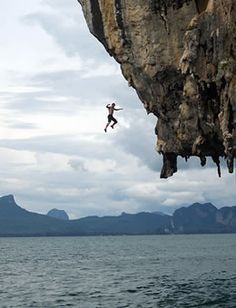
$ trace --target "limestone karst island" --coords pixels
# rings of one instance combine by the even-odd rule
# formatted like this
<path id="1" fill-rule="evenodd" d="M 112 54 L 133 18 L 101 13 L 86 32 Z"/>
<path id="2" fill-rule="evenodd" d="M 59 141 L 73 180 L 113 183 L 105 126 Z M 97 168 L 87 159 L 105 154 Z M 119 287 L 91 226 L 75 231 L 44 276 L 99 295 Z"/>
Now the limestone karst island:
<path id="1" fill-rule="evenodd" d="M 220 158 L 225 157 L 230 174 L 234 169 L 234 159 L 236 155 L 236 10 L 235 0 L 79 0 L 90 31 L 104 46 L 107 51 L 120 64 L 123 75 L 135 90 L 148 113 L 152 113 L 158 118 L 155 130 L 157 137 L 157 150 L 163 157 L 162 178 L 167 178 L 177 171 L 177 157 L 181 156 L 187 159 L 192 156 L 198 156 L 203 167 L 206 163 L 206 158 L 211 157 L 216 164 L 220 176 Z"/>

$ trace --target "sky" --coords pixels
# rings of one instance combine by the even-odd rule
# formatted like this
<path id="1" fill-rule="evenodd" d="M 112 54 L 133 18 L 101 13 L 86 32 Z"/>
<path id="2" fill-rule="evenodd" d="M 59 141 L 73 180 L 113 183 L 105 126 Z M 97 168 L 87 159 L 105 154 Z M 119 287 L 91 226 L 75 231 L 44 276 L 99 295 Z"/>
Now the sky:
<path id="1" fill-rule="evenodd" d="M 215 166 L 209 160 L 207 167 L 201 168 L 198 160 L 193 158 L 187 164 L 179 158 L 179 172 L 169 179 L 160 179 L 160 171 L 163 159 L 155 151 L 156 137 L 154 131 L 156 119 L 152 114 L 147 115 L 134 90 L 128 86 L 120 71 L 118 64 L 107 53 L 103 47 L 89 32 L 84 19 L 78 0 L 0 0 L 0 139 L 0 196 L 13 194 L 17 203 L 28 210 L 40 213 L 46 213 L 53 208 L 64 209 L 71 219 L 92 215 L 118 215 L 123 212 L 134 213 L 142 211 L 160 211 L 171 214 L 177 207 L 190 205 L 195 202 L 211 202 L 218 207 L 236 205 L 236 174 L 228 174 L 223 162 L 222 178 L 218 178 Z M 105 133 L 104 129 L 107 119 L 106 104 L 113 102 L 123 109 L 115 114 L 119 122 L 116 128 Z"/>

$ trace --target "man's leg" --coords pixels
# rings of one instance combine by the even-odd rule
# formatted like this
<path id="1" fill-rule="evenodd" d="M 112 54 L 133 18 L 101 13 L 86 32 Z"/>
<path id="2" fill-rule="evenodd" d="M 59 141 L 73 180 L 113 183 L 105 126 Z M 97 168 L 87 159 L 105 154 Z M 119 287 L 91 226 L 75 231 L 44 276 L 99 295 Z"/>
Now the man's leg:
<path id="1" fill-rule="evenodd" d="M 114 127 L 118 122 L 113 116 L 113 124 L 111 126 L 113 129 Z"/>
<path id="2" fill-rule="evenodd" d="M 108 122 L 105 127 L 104 130 L 106 133 L 107 131 L 107 129 L 109 125 L 111 122 Z"/>
<path id="3" fill-rule="evenodd" d="M 112 120 L 111 116 L 109 114 L 108 117 L 108 122 L 105 127 L 104 130 L 106 133 L 107 131 L 107 129 L 110 124 Z"/>

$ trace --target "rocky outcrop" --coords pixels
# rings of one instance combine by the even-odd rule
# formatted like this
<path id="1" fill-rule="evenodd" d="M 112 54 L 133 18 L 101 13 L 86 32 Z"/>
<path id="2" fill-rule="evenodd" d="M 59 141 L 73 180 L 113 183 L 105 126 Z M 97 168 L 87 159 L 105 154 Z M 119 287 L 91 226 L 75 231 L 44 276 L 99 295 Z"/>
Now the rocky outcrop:
<path id="1" fill-rule="evenodd" d="M 160 177 L 167 178 L 177 171 L 177 156 L 181 156 L 187 159 L 191 156 L 198 156 L 203 166 L 206 162 L 206 157 L 210 156 L 217 165 L 220 176 L 219 157 L 226 157 L 229 172 L 233 172 L 234 159 L 236 155 L 236 25 L 236 4 L 234 0 L 98 0 L 79 0 L 82 6 L 85 17 L 90 30 L 100 41 L 108 52 L 112 56 L 120 63 L 122 72 L 130 86 L 134 87 L 147 112 L 156 115 L 158 119 L 155 131 L 157 135 L 157 151 L 163 155 L 163 166 Z"/>
<path id="2" fill-rule="evenodd" d="M 47 213 L 47 216 L 62 220 L 69 220 L 69 216 L 68 215 L 64 210 L 60 210 L 55 208 L 51 210 Z"/>
<path id="3" fill-rule="evenodd" d="M 230 207 L 225 207 L 218 209 L 210 203 L 201 204 L 195 203 L 188 207 L 183 207 L 175 211 L 172 218 L 172 221 L 174 233 L 219 233 L 236 232 L 236 206 Z"/>
<path id="4" fill-rule="evenodd" d="M 216 218 L 216 222 L 220 224 L 228 227 L 229 228 L 234 228 L 236 231 L 236 206 L 232 207 L 224 207 L 220 209 L 217 213 Z"/>

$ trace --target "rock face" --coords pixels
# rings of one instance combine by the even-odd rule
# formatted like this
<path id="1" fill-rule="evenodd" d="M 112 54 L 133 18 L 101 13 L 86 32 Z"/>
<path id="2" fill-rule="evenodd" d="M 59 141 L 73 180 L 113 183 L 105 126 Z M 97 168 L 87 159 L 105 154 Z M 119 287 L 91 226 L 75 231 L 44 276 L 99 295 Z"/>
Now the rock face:
<path id="1" fill-rule="evenodd" d="M 236 206 L 230 207 L 225 207 L 218 209 L 210 203 L 201 204 L 195 203 L 188 207 L 183 207 L 175 211 L 173 215 L 172 220 L 173 229 L 175 233 L 219 233 L 236 232 Z"/>
<path id="2" fill-rule="evenodd" d="M 130 86 L 134 87 L 147 112 L 156 115 L 158 119 L 155 131 L 157 135 L 157 151 L 163 155 L 163 167 L 161 173 L 161 178 L 167 178 L 177 171 L 177 155 L 181 156 L 187 159 L 191 156 L 199 156 L 202 167 L 206 162 L 206 157 L 210 156 L 217 165 L 220 176 L 219 157 L 226 157 L 229 172 L 233 172 L 236 153 L 236 25 L 236 5 L 235 0 L 91 0 L 79 0 L 90 30 L 104 46 L 108 52 L 112 56 L 120 63 L 122 72 Z"/>

